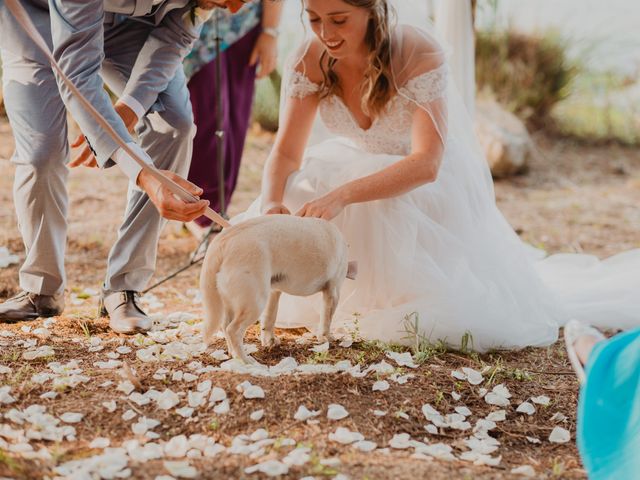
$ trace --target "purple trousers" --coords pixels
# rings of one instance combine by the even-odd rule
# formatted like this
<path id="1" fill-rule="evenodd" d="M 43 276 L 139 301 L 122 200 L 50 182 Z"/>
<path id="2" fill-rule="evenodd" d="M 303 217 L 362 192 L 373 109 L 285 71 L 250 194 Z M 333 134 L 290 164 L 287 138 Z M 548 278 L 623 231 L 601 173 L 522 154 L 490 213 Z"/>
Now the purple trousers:
<path id="1" fill-rule="evenodd" d="M 228 205 L 236 185 L 245 141 L 249 123 L 255 83 L 256 69 L 249 66 L 250 55 L 261 32 L 261 27 L 257 26 L 221 54 L 221 80 L 224 139 L 224 168 L 225 204 Z M 215 135 L 217 110 L 215 73 L 216 60 L 207 64 L 192 77 L 188 83 L 195 123 L 197 130 L 193 143 L 193 153 L 188 180 L 204 189 L 203 198 L 209 200 L 213 209 L 219 213 L 220 207 L 218 188 L 217 139 Z M 207 217 L 201 217 L 195 221 L 201 226 L 206 227 L 212 223 Z"/>

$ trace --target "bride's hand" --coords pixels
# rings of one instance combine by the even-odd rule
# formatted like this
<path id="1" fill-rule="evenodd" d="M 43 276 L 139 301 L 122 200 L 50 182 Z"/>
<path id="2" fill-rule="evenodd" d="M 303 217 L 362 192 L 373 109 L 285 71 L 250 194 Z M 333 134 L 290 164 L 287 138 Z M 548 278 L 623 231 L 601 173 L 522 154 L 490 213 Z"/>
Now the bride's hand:
<path id="1" fill-rule="evenodd" d="M 295 215 L 303 217 L 312 217 L 321 218 L 326 220 L 330 220 L 336 217 L 342 212 L 346 205 L 340 190 L 335 190 L 322 197 L 316 199 L 303 205 L 301 209 L 297 211 Z"/>
<path id="2" fill-rule="evenodd" d="M 283 204 L 274 202 L 270 202 L 263 207 L 262 211 L 263 215 L 267 215 L 280 214 L 290 215 L 291 213 L 287 207 Z"/>

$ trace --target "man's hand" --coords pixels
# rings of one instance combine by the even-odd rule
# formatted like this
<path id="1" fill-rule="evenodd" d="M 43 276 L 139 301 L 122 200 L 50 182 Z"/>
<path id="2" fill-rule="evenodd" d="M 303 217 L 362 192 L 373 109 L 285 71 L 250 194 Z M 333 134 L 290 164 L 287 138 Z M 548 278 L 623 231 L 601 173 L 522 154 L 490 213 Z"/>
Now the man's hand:
<path id="1" fill-rule="evenodd" d="M 71 168 L 74 168 L 83 165 L 87 167 L 94 168 L 98 166 L 97 161 L 85 139 L 84 135 L 80 134 L 71 145 L 72 148 L 76 148 L 83 147 L 79 154 L 67 165 Z M 129 132 L 132 132 L 138 121 L 137 115 L 124 103 L 117 103 L 113 106 L 115 110 L 121 118 Z"/>
<path id="2" fill-rule="evenodd" d="M 209 201 L 205 200 L 200 200 L 196 202 L 190 203 L 177 198 L 172 192 L 146 170 L 142 170 L 138 176 L 137 181 L 137 185 L 148 194 L 149 198 L 158 210 L 161 216 L 169 220 L 175 220 L 183 222 L 189 222 L 203 215 L 209 205 Z M 203 193 L 202 189 L 172 172 L 164 170 L 159 171 L 197 197 Z"/>
<path id="3" fill-rule="evenodd" d="M 259 69 L 256 76 L 259 79 L 266 77 L 276 68 L 277 60 L 277 41 L 273 36 L 263 33 L 259 37 L 253 50 L 250 57 L 249 65 L 254 66 L 259 62 Z"/>
<path id="4" fill-rule="evenodd" d="M 263 215 L 267 215 L 280 214 L 290 215 L 291 213 L 287 207 L 284 204 L 276 202 L 268 202 L 262 209 Z"/>

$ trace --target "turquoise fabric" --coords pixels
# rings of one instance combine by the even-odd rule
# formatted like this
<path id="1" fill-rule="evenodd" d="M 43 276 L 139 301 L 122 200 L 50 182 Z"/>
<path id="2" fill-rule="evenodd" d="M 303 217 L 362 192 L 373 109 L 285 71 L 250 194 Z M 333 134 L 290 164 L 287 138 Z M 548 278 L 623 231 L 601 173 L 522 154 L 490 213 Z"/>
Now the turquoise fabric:
<path id="1" fill-rule="evenodd" d="M 205 65 L 212 61 L 216 55 L 216 36 L 215 21 L 217 17 L 221 40 L 221 51 L 226 50 L 260 23 L 262 14 L 262 0 L 251 0 L 235 14 L 231 14 L 225 9 L 215 9 L 210 19 L 203 24 L 200 37 L 194 44 L 191 51 L 184 60 L 183 65 L 185 74 L 188 80 Z"/>
<path id="2" fill-rule="evenodd" d="M 640 329 L 617 335 L 608 341 L 597 344 L 591 354 L 586 368 L 587 380 L 582 388 L 578 408 L 578 420 L 577 441 L 584 465 L 591 480 L 629 480 L 640 479 Z"/>

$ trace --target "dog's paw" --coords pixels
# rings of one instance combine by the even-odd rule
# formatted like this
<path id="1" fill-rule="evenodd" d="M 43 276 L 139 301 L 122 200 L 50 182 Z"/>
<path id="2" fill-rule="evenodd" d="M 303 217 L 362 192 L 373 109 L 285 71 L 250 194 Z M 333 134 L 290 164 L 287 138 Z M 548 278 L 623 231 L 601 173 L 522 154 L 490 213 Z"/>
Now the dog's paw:
<path id="1" fill-rule="evenodd" d="M 261 363 L 253 357 L 252 356 L 248 356 L 243 359 L 244 363 L 251 367 L 265 367 L 265 365 Z"/>
<path id="2" fill-rule="evenodd" d="M 318 343 L 321 344 L 328 342 L 332 342 L 334 339 L 330 334 L 317 334 L 316 337 Z"/>
<path id="3" fill-rule="evenodd" d="M 261 337 L 261 343 L 263 347 L 271 349 L 272 348 L 280 345 L 281 341 L 278 337 L 272 334 L 268 335 L 263 333 Z"/>

